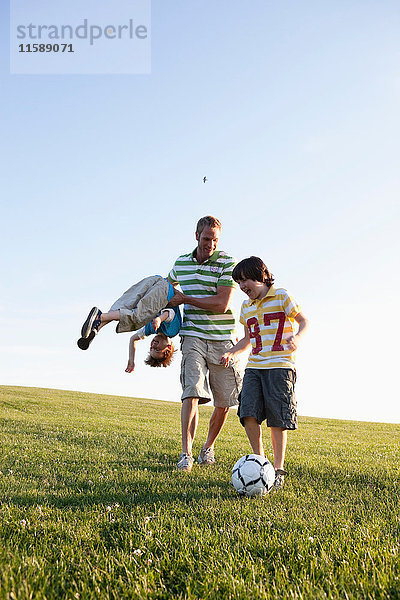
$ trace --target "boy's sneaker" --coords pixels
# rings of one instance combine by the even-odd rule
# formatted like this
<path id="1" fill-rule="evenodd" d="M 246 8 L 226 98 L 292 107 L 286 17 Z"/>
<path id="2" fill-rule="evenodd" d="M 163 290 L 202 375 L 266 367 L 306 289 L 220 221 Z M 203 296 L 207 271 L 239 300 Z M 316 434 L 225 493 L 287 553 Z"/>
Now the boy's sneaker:
<path id="1" fill-rule="evenodd" d="M 276 491 L 282 489 L 284 486 L 284 481 L 285 475 L 288 475 L 287 471 L 286 471 L 282 469 L 276 469 L 275 472 L 275 479 L 274 483 L 272 487 L 272 491 Z"/>
<path id="2" fill-rule="evenodd" d="M 102 313 L 97 307 L 93 307 L 89 313 L 89 314 L 81 329 L 81 338 L 77 342 L 78 347 L 82 350 L 87 350 L 89 346 L 98 332 L 98 329 L 101 323 L 101 319 L 100 318 Z"/>
<path id="3" fill-rule="evenodd" d="M 94 329 L 97 333 L 98 328 L 101 323 L 101 319 L 100 318 L 102 313 L 97 307 L 93 307 L 89 313 L 89 314 L 81 329 L 81 338 L 88 338 Z"/>
<path id="4" fill-rule="evenodd" d="M 82 350 L 87 350 L 94 338 L 97 333 L 97 330 L 93 329 L 87 338 L 80 338 L 77 342 L 78 347 Z"/>
<path id="5" fill-rule="evenodd" d="M 198 462 L 201 466 L 205 466 L 214 464 L 215 463 L 215 459 L 214 450 L 211 448 L 205 448 L 201 449 L 200 454 L 198 458 Z"/>
<path id="6" fill-rule="evenodd" d="M 182 453 L 179 458 L 177 465 L 177 469 L 181 471 L 191 472 L 193 464 L 194 461 L 192 456 L 186 453 Z"/>

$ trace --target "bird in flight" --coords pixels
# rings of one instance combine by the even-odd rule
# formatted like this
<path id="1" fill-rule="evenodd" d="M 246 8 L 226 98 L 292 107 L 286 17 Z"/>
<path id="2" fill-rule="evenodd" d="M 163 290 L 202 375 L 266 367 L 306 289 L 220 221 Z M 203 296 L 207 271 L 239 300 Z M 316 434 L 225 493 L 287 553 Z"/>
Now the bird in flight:
<path id="1" fill-rule="evenodd" d="M 209 180 L 207 178 L 205 175 L 203 178 L 203 183 L 204 183 Z"/>

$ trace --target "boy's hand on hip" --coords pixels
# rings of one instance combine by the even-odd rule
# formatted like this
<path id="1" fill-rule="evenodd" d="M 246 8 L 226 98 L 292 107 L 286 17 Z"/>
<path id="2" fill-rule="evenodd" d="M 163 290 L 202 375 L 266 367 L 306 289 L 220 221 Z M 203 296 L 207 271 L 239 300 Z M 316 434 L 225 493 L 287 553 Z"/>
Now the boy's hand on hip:
<path id="1" fill-rule="evenodd" d="M 286 340 L 287 346 L 289 351 L 293 352 L 293 351 L 297 350 L 298 345 L 298 341 L 297 336 L 291 336 Z"/>

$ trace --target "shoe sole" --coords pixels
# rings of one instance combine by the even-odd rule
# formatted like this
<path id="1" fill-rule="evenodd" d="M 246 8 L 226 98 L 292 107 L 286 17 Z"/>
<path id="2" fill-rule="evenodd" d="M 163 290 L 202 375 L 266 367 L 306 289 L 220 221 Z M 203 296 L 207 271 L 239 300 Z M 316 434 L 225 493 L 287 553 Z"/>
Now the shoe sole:
<path id="1" fill-rule="evenodd" d="M 77 342 L 78 347 L 82 350 L 87 350 L 89 346 L 93 340 L 96 334 L 95 331 L 91 331 L 91 332 L 88 337 L 84 338 L 80 338 Z"/>
<path id="2" fill-rule="evenodd" d="M 87 318 L 82 327 L 81 332 L 81 337 L 84 338 L 88 338 L 92 330 L 92 326 L 95 320 L 99 310 L 97 307 L 93 307 L 90 312 Z"/>

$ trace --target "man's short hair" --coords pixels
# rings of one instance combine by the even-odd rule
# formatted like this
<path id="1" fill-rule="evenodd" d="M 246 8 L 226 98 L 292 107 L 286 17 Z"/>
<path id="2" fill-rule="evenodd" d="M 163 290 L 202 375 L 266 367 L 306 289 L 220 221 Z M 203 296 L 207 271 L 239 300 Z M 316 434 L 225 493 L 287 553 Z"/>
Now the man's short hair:
<path id="1" fill-rule="evenodd" d="M 220 221 L 216 218 L 212 216 L 208 215 L 209 216 L 202 217 L 198 222 L 196 228 L 196 234 L 200 235 L 204 228 L 207 226 L 211 228 L 215 228 L 222 229 L 222 225 Z"/>
<path id="2" fill-rule="evenodd" d="M 175 350 L 173 343 L 171 341 L 171 348 L 167 348 L 165 349 L 163 357 L 158 359 L 153 357 L 149 354 L 144 362 L 147 365 L 153 367 L 168 367 L 172 362 Z"/>
<path id="3" fill-rule="evenodd" d="M 270 286 L 274 283 L 274 278 L 264 263 L 259 257 L 251 256 L 251 257 L 244 259 L 237 264 L 233 270 L 232 274 L 232 278 L 237 282 L 248 279 L 265 283 Z"/>

